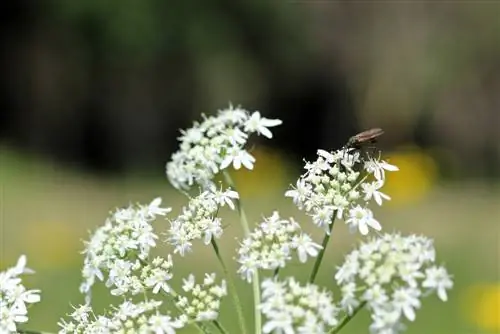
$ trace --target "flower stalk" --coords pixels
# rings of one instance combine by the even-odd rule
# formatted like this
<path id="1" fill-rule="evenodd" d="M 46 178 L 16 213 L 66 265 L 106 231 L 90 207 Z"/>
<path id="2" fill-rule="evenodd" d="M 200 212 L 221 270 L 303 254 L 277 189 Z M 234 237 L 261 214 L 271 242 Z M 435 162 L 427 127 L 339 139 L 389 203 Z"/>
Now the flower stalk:
<path id="1" fill-rule="evenodd" d="M 228 283 L 228 287 L 236 310 L 238 319 L 238 323 L 240 327 L 240 334 L 247 334 L 246 328 L 245 319 L 243 314 L 242 307 L 238 294 L 234 281 L 231 274 L 230 274 L 226 265 L 223 259 L 216 241 L 212 237 L 211 244 L 218 260 L 221 265 L 224 274 Z M 219 328 L 223 327 L 217 326 Z"/>
<path id="2" fill-rule="evenodd" d="M 356 315 L 366 304 L 366 302 L 362 302 L 359 306 L 355 308 L 351 314 L 349 314 L 345 315 L 343 319 L 340 322 L 340 324 L 328 332 L 328 334 L 335 334 L 339 333 L 342 328 L 353 319 Z"/>
<path id="3" fill-rule="evenodd" d="M 252 284 L 252 288 L 254 301 L 254 329 L 256 334 L 260 334 L 262 330 L 262 321 L 261 312 L 259 308 L 261 302 L 260 293 L 260 289 L 259 285 L 260 283 L 258 269 L 253 272 Z M 241 223 L 245 236 L 250 236 L 250 230 L 245 212 L 240 198 L 237 201 L 237 209 L 239 213 Z M 226 182 L 232 189 L 236 189 L 236 186 L 229 173 L 225 169 L 223 173 Z"/>
<path id="4" fill-rule="evenodd" d="M 320 266 L 328 244 L 330 239 L 334 224 L 336 215 L 336 212 L 335 212 L 332 219 L 329 229 L 328 233 L 325 233 L 322 242 L 321 246 L 322 246 L 316 259 L 313 266 L 308 282 L 313 284 L 319 271 Z"/>

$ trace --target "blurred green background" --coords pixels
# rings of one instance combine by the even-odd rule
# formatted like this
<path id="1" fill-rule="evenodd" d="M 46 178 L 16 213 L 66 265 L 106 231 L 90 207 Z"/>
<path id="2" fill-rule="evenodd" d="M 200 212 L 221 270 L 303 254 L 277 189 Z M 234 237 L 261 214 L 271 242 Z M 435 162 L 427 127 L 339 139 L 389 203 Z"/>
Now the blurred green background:
<path id="1" fill-rule="evenodd" d="M 212 113 L 233 103 L 283 121 L 272 141 L 255 142 L 256 171 L 235 173 L 235 177 L 252 223 L 278 208 L 284 216 L 295 215 L 307 230 L 320 237 L 304 215 L 281 195 L 299 175 L 303 156 L 312 160 L 317 148 L 337 148 L 358 131 L 376 126 L 386 130 L 379 145 L 388 159 L 402 170 L 389 176 L 386 192 L 394 199 L 375 213 L 385 230 L 424 234 L 434 239 L 439 259 L 454 276 L 455 285 L 448 303 L 426 298 L 414 324 L 410 324 L 407 333 L 496 333 L 500 331 L 500 93 L 500 3 L 492 1 L 464 2 L 359 2 L 345 1 L 253 2 L 215 1 L 199 3 L 164 1 L 101 1 L 87 0 L 34 2 L 25 0 L 4 3 L 1 37 L 4 52 L 0 60 L 4 80 L 0 90 L 0 269 L 13 265 L 20 254 L 28 255 L 28 265 L 38 273 L 24 279 L 28 287 L 42 289 L 42 302 L 32 308 L 28 328 L 55 332 L 58 318 L 71 310 L 70 305 L 84 301 L 78 292 L 82 240 L 105 220 L 110 210 L 136 202 L 148 202 L 157 195 L 177 213 L 186 200 L 170 187 L 164 175 L 164 164 L 175 149 L 179 128 L 187 128 L 203 113 Z M 333 271 L 358 238 L 338 224 L 318 283 L 333 290 Z M 220 272 L 214 255 L 197 250 L 184 259 L 176 258 L 176 285 L 187 273 Z M 230 226 L 222 246 L 229 262 L 240 233 L 235 213 L 223 214 Z M 369 319 L 366 314 L 346 327 L 344 333 L 366 333 Z M 228 301 L 222 321 L 234 333 L 232 308 Z M 98 292 L 98 308 L 104 307 L 109 300 Z M 158 222 L 158 230 L 167 229 L 167 222 Z M 248 286 L 240 283 L 242 293 L 249 294 Z"/>

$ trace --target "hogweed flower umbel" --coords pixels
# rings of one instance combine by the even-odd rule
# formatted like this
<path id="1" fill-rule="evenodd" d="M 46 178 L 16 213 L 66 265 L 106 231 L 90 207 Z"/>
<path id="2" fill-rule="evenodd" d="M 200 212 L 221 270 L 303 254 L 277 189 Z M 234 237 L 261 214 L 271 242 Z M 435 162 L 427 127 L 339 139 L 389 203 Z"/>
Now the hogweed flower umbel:
<path id="1" fill-rule="evenodd" d="M 216 285 L 215 280 L 216 276 L 213 272 L 212 274 L 205 274 L 203 284 L 196 284 L 195 281 L 194 275 L 190 274 L 188 278 L 183 280 L 184 283 L 182 288 L 185 294 L 189 294 L 189 298 L 185 296 L 179 296 L 176 302 L 176 306 L 184 311 L 184 313 L 188 318 L 198 322 L 203 321 L 214 320 L 218 318 L 221 299 L 228 294 L 227 293 L 226 283 L 223 279 L 220 285 Z"/>
<path id="2" fill-rule="evenodd" d="M 217 116 L 207 116 L 203 115 L 204 119 L 201 123 L 195 122 L 192 128 L 181 131 L 182 135 L 179 139 L 180 143 L 180 150 L 174 153 L 166 166 L 166 173 L 170 182 L 175 188 L 187 190 L 196 183 L 205 189 L 214 185 L 213 178 L 218 172 L 233 164 L 234 169 L 239 169 L 243 166 L 248 169 L 253 169 L 255 159 L 245 148 L 249 135 L 253 133 L 272 139 L 272 133 L 268 128 L 282 124 L 281 120 L 263 118 L 258 111 L 251 114 L 247 111 L 239 107 L 228 106 L 229 108 L 219 111 Z"/>
<path id="3" fill-rule="evenodd" d="M 302 287 L 292 276 L 283 281 L 275 279 L 267 279 L 262 282 L 262 303 L 259 308 L 267 320 L 263 327 L 263 333 L 282 333 L 286 334 L 299 333 L 323 334 L 327 332 L 329 328 L 336 326 L 338 322 L 337 318 L 338 310 L 333 301 L 332 295 L 329 291 L 320 290 L 315 284 L 308 284 Z"/>
<path id="4" fill-rule="evenodd" d="M 148 205 L 129 206 L 128 208 L 116 210 L 103 226 L 96 230 L 90 240 L 86 244 L 84 266 L 82 270 L 84 281 L 80 287 L 80 291 L 88 296 L 86 301 L 90 301 L 90 291 L 97 277 L 101 282 L 106 278 L 106 286 L 111 289 L 112 295 L 123 295 L 127 293 L 136 294 L 143 293 L 148 287 L 157 292 L 161 289 L 168 291 L 167 281 L 171 278 L 170 269 L 172 265 L 172 259 L 152 261 L 157 265 L 154 269 L 151 265 L 143 266 L 143 262 L 148 258 L 151 248 L 156 246 L 156 241 L 158 237 L 155 233 L 151 224 L 158 215 L 162 216 L 171 211 L 171 208 L 160 208 L 161 198 L 156 198 Z"/>
<path id="5" fill-rule="evenodd" d="M 328 234 L 334 219 L 344 219 L 351 230 L 358 230 L 363 235 L 369 234 L 369 228 L 381 231 L 381 224 L 374 218 L 372 212 L 367 205 L 370 200 L 374 200 L 378 205 L 382 205 L 383 200 L 390 200 L 389 196 L 379 191 L 385 180 L 385 171 L 394 171 L 399 169 L 378 158 L 371 157 L 367 160 L 361 159 L 359 151 L 354 149 L 343 149 L 332 153 L 322 150 L 318 150 L 318 157 L 316 161 L 306 163 L 305 167 L 306 171 L 298 180 L 294 189 L 288 190 L 284 195 L 292 198 L 299 209 L 303 209 L 311 216 L 314 223 Z"/>
<path id="6" fill-rule="evenodd" d="M 372 333 L 397 333 L 404 328 L 402 323 L 403 317 L 413 322 L 416 316 L 415 312 L 421 305 L 420 299 L 435 291 L 441 300 L 447 301 L 447 290 L 452 288 L 453 284 L 450 277 L 444 268 L 435 265 L 435 250 L 431 239 L 421 236 L 412 235 L 405 237 L 398 234 L 386 234 L 381 237 L 365 242 L 357 249 L 348 254 L 342 266 L 338 268 L 335 279 L 341 288 L 342 293 L 341 308 L 349 314 L 364 302 L 370 311 L 373 319 L 370 329 Z"/>
<path id="7" fill-rule="evenodd" d="M 171 226 L 167 234 L 167 240 L 174 248 L 174 253 L 179 253 L 182 257 L 191 249 L 193 240 L 199 239 L 203 239 L 205 245 L 210 244 L 212 238 L 217 239 L 221 237 L 223 230 L 221 220 L 217 215 L 219 208 L 227 204 L 233 211 L 235 208 L 233 200 L 239 198 L 238 193 L 230 189 L 223 191 L 218 191 L 213 187 L 203 192 L 198 196 L 191 199 L 187 207 L 184 207 L 181 214 L 175 219 L 170 222 Z"/>
<path id="8" fill-rule="evenodd" d="M 292 217 L 288 220 L 280 218 L 279 214 L 276 210 L 271 217 L 265 218 L 263 222 L 251 232 L 250 236 L 243 240 L 238 251 L 238 261 L 241 265 L 237 272 L 248 282 L 251 282 L 254 272 L 259 269 L 268 270 L 273 270 L 285 267 L 287 261 L 291 260 L 292 251 L 296 251 L 299 259 L 302 263 L 306 262 L 308 256 L 313 257 L 317 256 L 318 250 L 322 248 L 319 244 L 314 243 L 310 237 L 302 232 L 299 224 Z"/>
<path id="9" fill-rule="evenodd" d="M 96 315 L 90 306 L 86 304 L 75 307 L 73 312 L 69 316 L 72 320 L 61 320 L 58 324 L 60 328 L 59 334 L 67 334 L 71 333 L 80 334 L 109 333 L 157 333 L 174 334 L 176 329 L 183 328 L 188 321 L 184 315 L 174 318 L 167 314 L 163 314 L 158 311 L 163 302 L 152 300 L 135 303 L 130 300 L 125 300 L 117 307 L 115 307 L 105 315 Z"/>
<path id="10" fill-rule="evenodd" d="M 25 255 L 19 256 L 19 258 L 15 267 L 8 268 L 6 271 L 0 272 L 0 333 L 17 333 L 17 323 L 24 323 L 28 321 L 28 315 L 27 307 L 31 304 L 36 303 L 40 301 L 40 290 L 27 290 L 22 283 L 21 285 L 22 280 L 18 276 L 25 274 L 30 274 L 34 272 L 26 266 L 27 261 Z"/>

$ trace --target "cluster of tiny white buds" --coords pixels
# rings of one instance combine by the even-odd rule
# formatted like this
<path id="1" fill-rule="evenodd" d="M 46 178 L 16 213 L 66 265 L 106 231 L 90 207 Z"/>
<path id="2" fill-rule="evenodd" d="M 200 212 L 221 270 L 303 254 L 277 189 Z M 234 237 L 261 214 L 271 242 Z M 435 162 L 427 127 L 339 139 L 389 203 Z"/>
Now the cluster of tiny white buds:
<path id="1" fill-rule="evenodd" d="M 59 334 L 67 334 L 71 333 L 78 334 L 125 333 L 145 333 L 174 334 L 176 329 L 183 328 L 187 322 L 187 318 L 183 315 L 177 318 L 173 318 L 169 315 L 164 315 L 159 312 L 159 308 L 163 302 L 152 300 L 141 302 L 135 304 L 130 300 L 126 300 L 116 307 L 107 315 L 96 315 L 92 309 L 88 304 L 81 305 L 75 308 L 73 313 L 69 314 L 71 321 L 60 320 L 58 324 L 60 328 Z"/>
<path id="2" fill-rule="evenodd" d="M 220 285 L 216 285 L 216 277 L 215 272 L 211 274 L 206 274 L 202 284 L 196 284 L 194 275 L 190 274 L 188 278 L 183 280 L 183 284 L 182 288 L 185 293 L 189 293 L 189 297 L 179 295 L 176 301 L 176 306 L 184 312 L 188 319 L 198 322 L 214 320 L 218 318 L 221 300 L 227 293 L 226 283 L 223 279 Z"/>
<path id="3" fill-rule="evenodd" d="M 234 108 L 231 104 L 228 109 L 220 110 L 216 116 L 208 116 L 203 115 L 204 119 L 201 123 L 195 122 L 192 128 L 181 131 L 182 135 L 179 139 L 180 143 L 180 150 L 174 153 L 166 166 L 166 173 L 170 182 L 175 188 L 189 190 L 195 183 L 205 189 L 213 184 L 213 178 L 220 171 L 231 165 L 236 169 L 243 167 L 253 169 L 255 159 L 245 148 L 249 135 L 255 133 L 271 139 L 273 135 L 268 128 L 280 125 L 283 121 L 276 119 L 269 119 L 262 117 L 258 111 L 251 113 L 239 107 Z"/>
<path id="4" fill-rule="evenodd" d="M 22 280 L 18 276 L 22 274 L 29 274 L 34 273 L 32 270 L 26 267 L 26 256 L 22 255 L 19 258 L 15 267 L 8 268 L 7 270 L 0 272 L 0 333 L 17 333 L 17 323 L 24 323 L 28 321 L 28 316 L 27 305 L 36 303 L 40 301 L 40 290 L 28 290 L 21 284 Z"/>
<path id="5" fill-rule="evenodd" d="M 420 298 L 435 291 L 442 301 L 447 301 L 447 290 L 452 288 L 453 283 L 445 268 L 435 266 L 435 251 L 432 240 L 423 236 L 412 235 L 405 237 L 398 234 L 386 234 L 380 237 L 364 243 L 357 249 L 348 254 L 342 266 L 338 268 L 335 278 L 341 289 L 342 299 L 340 303 L 343 310 L 350 314 L 362 303 L 366 303 L 372 315 L 373 322 L 370 327 L 371 333 L 397 333 L 404 329 L 403 318 L 413 321 L 416 317 L 415 312 L 421 305 Z"/>
<path id="6" fill-rule="evenodd" d="M 354 149 L 343 149 L 332 153 L 322 150 L 318 150 L 318 157 L 316 161 L 306 163 L 305 167 L 306 171 L 298 180 L 295 187 L 285 193 L 286 197 L 291 197 L 300 210 L 304 209 L 318 227 L 322 228 L 326 233 L 330 233 L 330 229 L 334 219 L 343 219 L 352 231 L 358 230 L 363 235 L 367 235 L 370 228 L 380 231 L 382 227 L 374 217 L 372 212 L 368 207 L 369 201 L 373 200 L 379 205 L 391 198 L 380 191 L 385 182 L 385 171 L 397 171 L 398 168 L 376 157 L 371 157 L 361 160 L 359 151 Z"/>
<path id="7" fill-rule="evenodd" d="M 190 200 L 188 206 L 183 208 L 181 214 L 175 219 L 170 222 L 170 228 L 167 234 L 167 239 L 168 243 L 174 246 L 174 253 L 178 253 L 183 257 L 192 247 L 192 241 L 198 239 L 203 239 L 206 245 L 210 244 L 213 238 L 220 238 L 223 232 L 221 220 L 217 215 L 219 208 L 225 205 L 229 206 L 232 210 L 236 209 L 233 200 L 240 198 L 238 193 L 230 189 L 222 190 L 216 190 L 215 187 L 210 187 L 210 189 L 202 192 L 200 195 Z"/>
<path id="8" fill-rule="evenodd" d="M 113 288 L 110 292 L 114 295 L 123 295 L 127 293 L 137 294 L 144 292 L 148 287 L 157 292 L 161 289 L 168 292 L 169 288 L 166 282 L 171 278 L 170 269 L 173 263 L 169 255 L 168 260 L 157 259 L 153 262 L 157 266 L 147 265 L 147 260 L 151 248 L 156 246 L 156 241 L 159 237 L 155 234 L 151 224 L 158 215 L 162 216 L 171 211 L 171 208 L 160 208 L 161 198 L 156 198 L 148 205 L 139 205 L 117 210 L 106 221 L 104 225 L 97 229 L 86 244 L 84 266 L 82 270 L 83 282 L 80 287 L 80 291 L 87 295 L 87 302 L 90 302 L 90 292 L 96 278 L 102 281 L 107 277 L 105 284 L 109 288 Z"/>
<path id="9" fill-rule="evenodd" d="M 273 270 L 284 267 L 287 261 L 291 260 L 291 254 L 294 249 L 297 252 L 300 262 L 305 263 L 308 257 L 316 257 L 319 251 L 322 247 L 318 244 L 314 243 L 310 236 L 302 232 L 299 224 L 291 218 L 288 220 L 280 218 L 279 214 L 276 210 L 271 216 L 267 218 L 254 229 L 247 238 L 243 240 L 238 251 L 238 262 L 241 265 L 237 272 L 248 282 L 251 282 L 254 272 L 260 269 L 269 270 Z"/>
<path id="10" fill-rule="evenodd" d="M 338 325 L 338 310 L 333 302 L 331 293 L 327 291 L 321 291 L 316 285 L 310 284 L 302 286 L 292 277 L 281 282 L 276 279 L 267 279 L 262 282 L 262 302 L 260 306 L 261 313 L 267 318 L 263 326 L 263 333 L 283 333 L 287 334 L 302 333 L 308 333 L 315 334 L 326 333 L 334 326 Z"/>

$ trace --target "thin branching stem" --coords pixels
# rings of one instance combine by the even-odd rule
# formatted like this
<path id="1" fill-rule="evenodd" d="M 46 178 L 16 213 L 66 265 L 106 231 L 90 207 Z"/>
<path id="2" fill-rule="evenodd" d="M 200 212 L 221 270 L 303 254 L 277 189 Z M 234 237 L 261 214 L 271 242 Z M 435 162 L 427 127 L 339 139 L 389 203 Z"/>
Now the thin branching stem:
<path id="1" fill-rule="evenodd" d="M 252 282 L 252 286 L 254 301 L 254 330 L 255 334 L 262 334 L 262 319 L 260 311 L 259 306 L 261 302 L 260 293 L 260 283 L 258 269 L 253 272 Z M 250 237 L 250 230 L 245 212 L 240 198 L 237 202 L 237 206 L 239 213 L 240 217 L 240 221 L 244 232 L 245 237 Z M 237 191 L 234 183 L 232 179 L 227 170 L 223 170 L 223 174 L 226 182 L 233 190 Z"/>
<path id="2" fill-rule="evenodd" d="M 328 244 L 336 217 L 337 211 L 334 211 L 332 221 L 329 227 L 329 229 L 328 233 L 325 233 L 322 243 L 322 249 L 320 250 L 318 255 L 316 259 L 309 279 L 309 283 L 314 283 L 314 282 L 319 271 L 319 269 Z"/>
<path id="3" fill-rule="evenodd" d="M 223 327 L 221 323 L 216 320 L 214 320 L 214 324 L 219 330 L 222 334 L 228 334 L 229 332 Z"/>
<path id="4" fill-rule="evenodd" d="M 344 316 L 344 317 L 338 326 L 337 326 L 328 332 L 328 334 L 335 334 L 339 332 L 359 311 L 366 305 L 366 301 L 363 301 L 352 313 L 352 314 Z"/>
<path id="5" fill-rule="evenodd" d="M 238 211 L 240 215 L 240 218 L 245 237 L 248 237 L 250 234 L 250 230 L 246 216 L 246 215 L 243 208 L 241 199 L 239 197 L 236 203 Z M 224 178 L 226 182 L 233 190 L 237 191 L 236 188 L 235 184 L 227 170 L 223 171 Z"/>
<path id="6" fill-rule="evenodd" d="M 234 306 L 235 306 L 238 318 L 238 322 L 240 327 L 240 333 L 246 334 L 246 328 L 245 319 L 243 314 L 242 307 L 238 294 L 234 281 L 228 270 L 219 250 L 219 248 L 214 238 L 212 238 L 211 243 L 215 253 L 220 263 L 227 281 L 230 294 L 233 300 Z"/>

